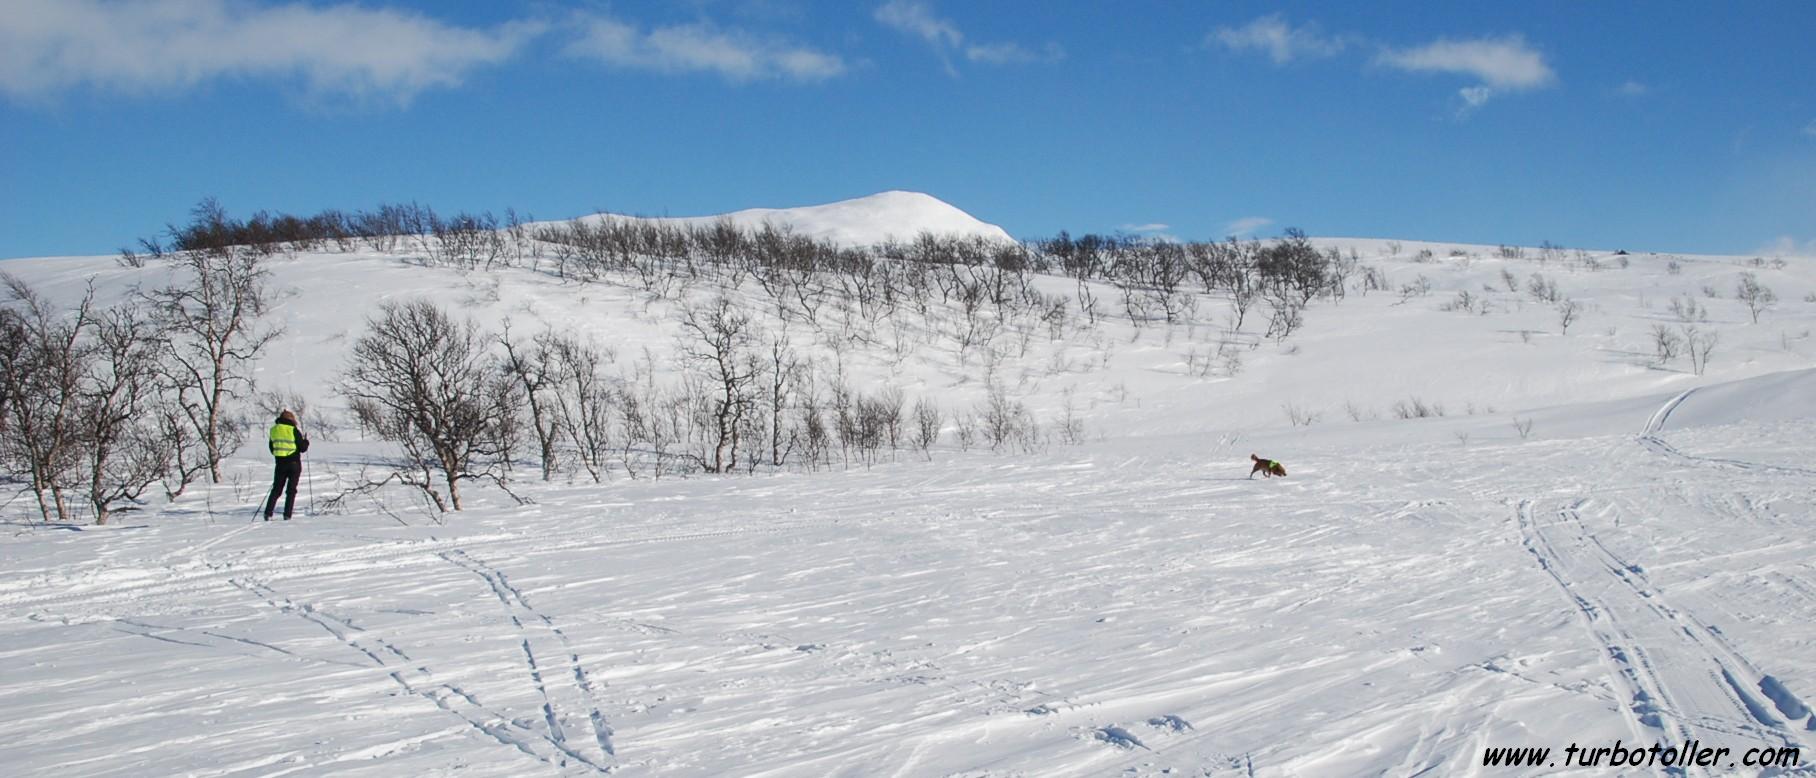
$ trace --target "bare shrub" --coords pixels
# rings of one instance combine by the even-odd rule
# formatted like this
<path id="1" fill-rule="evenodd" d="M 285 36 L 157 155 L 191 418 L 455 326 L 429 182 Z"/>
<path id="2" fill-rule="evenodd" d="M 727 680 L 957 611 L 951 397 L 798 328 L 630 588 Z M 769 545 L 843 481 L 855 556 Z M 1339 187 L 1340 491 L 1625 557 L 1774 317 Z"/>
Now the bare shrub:
<path id="1" fill-rule="evenodd" d="M 1066 445 L 1079 445 L 1085 441 L 1085 426 L 1077 411 L 1074 388 L 1069 387 L 1064 390 L 1060 415 L 1055 421 L 1055 431 L 1060 441 Z"/>
<path id="2" fill-rule="evenodd" d="M 1293 427 L 1309 426 L 1318 421 L 1322 414 L 1318 412 L 1312 411 L 1299 404 L 1289 402 L 1282 405 L 1282 409 Z"/>
<path id="3" fill-rule="evenodd" d="M 939 440 L 943 422 L 941 413 L 937 405 L 923 397 L 917 399 L 912 410 L 914 425 L 911 439 L 913 446 L 930 459 L 930 450 Z"/>
<path id="4" fill-rule="evenodd" d="M 1440 403 L 1426 401 L 1418 397 L 1411 397 L 1406 400 L 1396 401 L 1392 407 L 1392 412 L 1396 419 L 1404 420 L 1418 418 L 1442 417 L 1446 415 L 1444 408 Z"/>
<path id="5" fill-rule="evenodd" d="M 1667 364 L 1677 357 L 1683 344 L 1682 338 L 1668 327 L 1662 324 L 1654 324 L 1651 331 L 1654 351 L 1661 366 Z"/>
<path id="6" fill-rule="evenodd" d="M 1556 303 L 1560 301 L 1561 295 L 1554 280 L 1549 279 L 1535 272 L 1528 280 L 1527 291 L 1536 301 L 1548 303 Z"/>
<path id="7" fill-rule="evenodd" d="M 1669 308 L 1675 319 L 1681 323 L 1688 324 L 1708 321 L 1707 309 L 1702 307 L 1695 299 L 1686 295 L 1681 298 L 1672 298 Z"/>

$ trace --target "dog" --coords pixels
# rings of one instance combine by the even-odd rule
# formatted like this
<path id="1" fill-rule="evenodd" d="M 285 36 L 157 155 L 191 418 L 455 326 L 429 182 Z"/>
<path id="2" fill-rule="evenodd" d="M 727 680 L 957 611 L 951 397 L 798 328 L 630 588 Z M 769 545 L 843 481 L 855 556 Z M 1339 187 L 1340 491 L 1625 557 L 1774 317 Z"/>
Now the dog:
<path id="1" fill-rule="evenodd" d="M 1287 473 L 1283 466 L 1276 461 L 1261 458 L 1251 453 L 1251 459 L 1254 463 L 1253 467 L 1249 476 L 1251 480 L 1256 471 L 1262 473 L 1266 479 L 1276 476 L 1285 477 Z"/>

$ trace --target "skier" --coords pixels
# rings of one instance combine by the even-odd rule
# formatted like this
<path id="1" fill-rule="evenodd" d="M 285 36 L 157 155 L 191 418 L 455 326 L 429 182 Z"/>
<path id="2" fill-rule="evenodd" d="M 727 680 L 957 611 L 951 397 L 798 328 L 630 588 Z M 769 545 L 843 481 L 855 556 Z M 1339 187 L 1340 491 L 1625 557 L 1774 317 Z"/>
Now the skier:
<path id="1" fill-rule="evenodd" d="M 1261 458 L 1251 453 L 1251 459 L 1254 463 L 1249 478 L 1251 479 L 1256 472 L 1261 472 L 1267 478 L 1278 476 L 1283 477 L 1287 474 L 1283 466 L 1279 462 Z"/>
<path id="2" fill-rule="evenodd" d="M 309 439 L 297 428 L 297 416 L 288 408 L 282 410 L 269 431 L 268 447 L 275 459 L 274 481 L 265 508 L 265 521 L 271 521 L 280 492 L 285 496 L 283 519 L 290 520 L 302 469 L 301 455 L 309 449 Z"/>

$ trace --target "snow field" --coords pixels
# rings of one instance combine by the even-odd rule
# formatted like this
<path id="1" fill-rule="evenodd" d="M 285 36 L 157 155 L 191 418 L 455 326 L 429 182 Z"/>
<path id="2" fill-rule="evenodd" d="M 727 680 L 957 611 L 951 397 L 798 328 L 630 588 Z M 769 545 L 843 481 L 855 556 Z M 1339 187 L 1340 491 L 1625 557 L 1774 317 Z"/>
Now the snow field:
<path id="1" fill-rule="evenodd" d="M 714 478 L 531 482 L 533 467 L 519 468 L 531 506 L 476 488 L 471 510 L 439 517 L 402 491 L 354 500 L 345 514 L 249 523 L 270 471 L 255 444 L 229 463 L 230 479 L 100 528 L 35 526 L 14 503 L 0 538 L 0 761 L 12 775 L 583 775 L 604 772 L 682 775 L 1480 775 L 1484 747 L 1698 740 L 1725 747 L 1816 746 L 1808 705 L 1816 695 L 1816 446 L 1814 273 L 1806 264 L 1754 267 L 1737 258 L 1594 255 L 1605 269 L 1497 258 L 1492 248 L 1329 238 L 1402 285 L 1425 275 L 1430 295 L 1376 291 L 1310 307 L 1306 328 L 1282 344 L 1219 332 L 1228 303 L 1206 297 L 1192 325 L 1133 327 L 1110 307 L 1101 325 L 1004 337 L 1027 344 L 992 360 L 958 352 L 914 319 L 887 321 L 869 344 L 833 347 L 797 326 L 794 343 L 865 391 L 887 384 L 965 411 L 984 397 L 985 372 L 1048 425 L 1070 398 L 1090 441 L 1001 457 L 942 444 L 929 463 L 907 452 L 872 468 Z M 342 424 L 332 384 L 348 346 L 380 301 L 424 297 L 524 334 L 546 325 L 611 344 L 627 377 L 640 361 L 671 377 L 675 305 L 619 286 L 569 284 L 526 270 L 463 274 L 370 254 L 274 259 L 285 331 L 258 366 L 262 388 L 300 392 L 311 401 L 310 489 L 325 500 L 386 451 Z M 1686 294 L 1705 306 L 1722 343 L 1704 376 L 1651 357 L 1648 331 Z M 54 299 L 72 300 L 91 278 L 104 302 L 158 275 L 94 258 L 5 262 Z M 1500 272 L 1547 275 L 1588 310 L 1564 336 L 1551 306 L 1505 289 Z M 1739 272 L 1756 272 L 1781 300 L 1755 325 L 1731 295 Z M 1242 344 L 1235 373 L 1191 369 L 1221 339 Z M 1290 478 L 1245 480 L 1249 452 L 1284 460 Z M 1393 405 L 1416 398 L 1446 407 L 1442 418 L 1394 419 Z M 1438 310 L 1462 289 L 1489 300 L 1487 315 Z M 1285 404 L 1317 416 L 1311 426 L 1292 426 Z M 1070 280 L 1042 278 L 1043 291 L 1068 292 Z"/>

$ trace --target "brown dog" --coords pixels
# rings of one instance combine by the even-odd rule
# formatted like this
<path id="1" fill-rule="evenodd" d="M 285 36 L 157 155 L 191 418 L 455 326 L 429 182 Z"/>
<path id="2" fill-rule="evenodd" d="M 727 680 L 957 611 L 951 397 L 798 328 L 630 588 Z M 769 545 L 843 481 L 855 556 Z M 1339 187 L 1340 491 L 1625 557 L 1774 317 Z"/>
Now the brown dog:
<path id="1" fill-rule="evenodd" d="M 1250 476 L 1251 480 L 1256 471 L 1262 473 L 1265 478 L 1277 476 L 1283 477 L 1287 475 L 1285 469 L 1279 462 L 1261 458 L 1251 453 L 1251 459 L 1254 463 Z"/>

